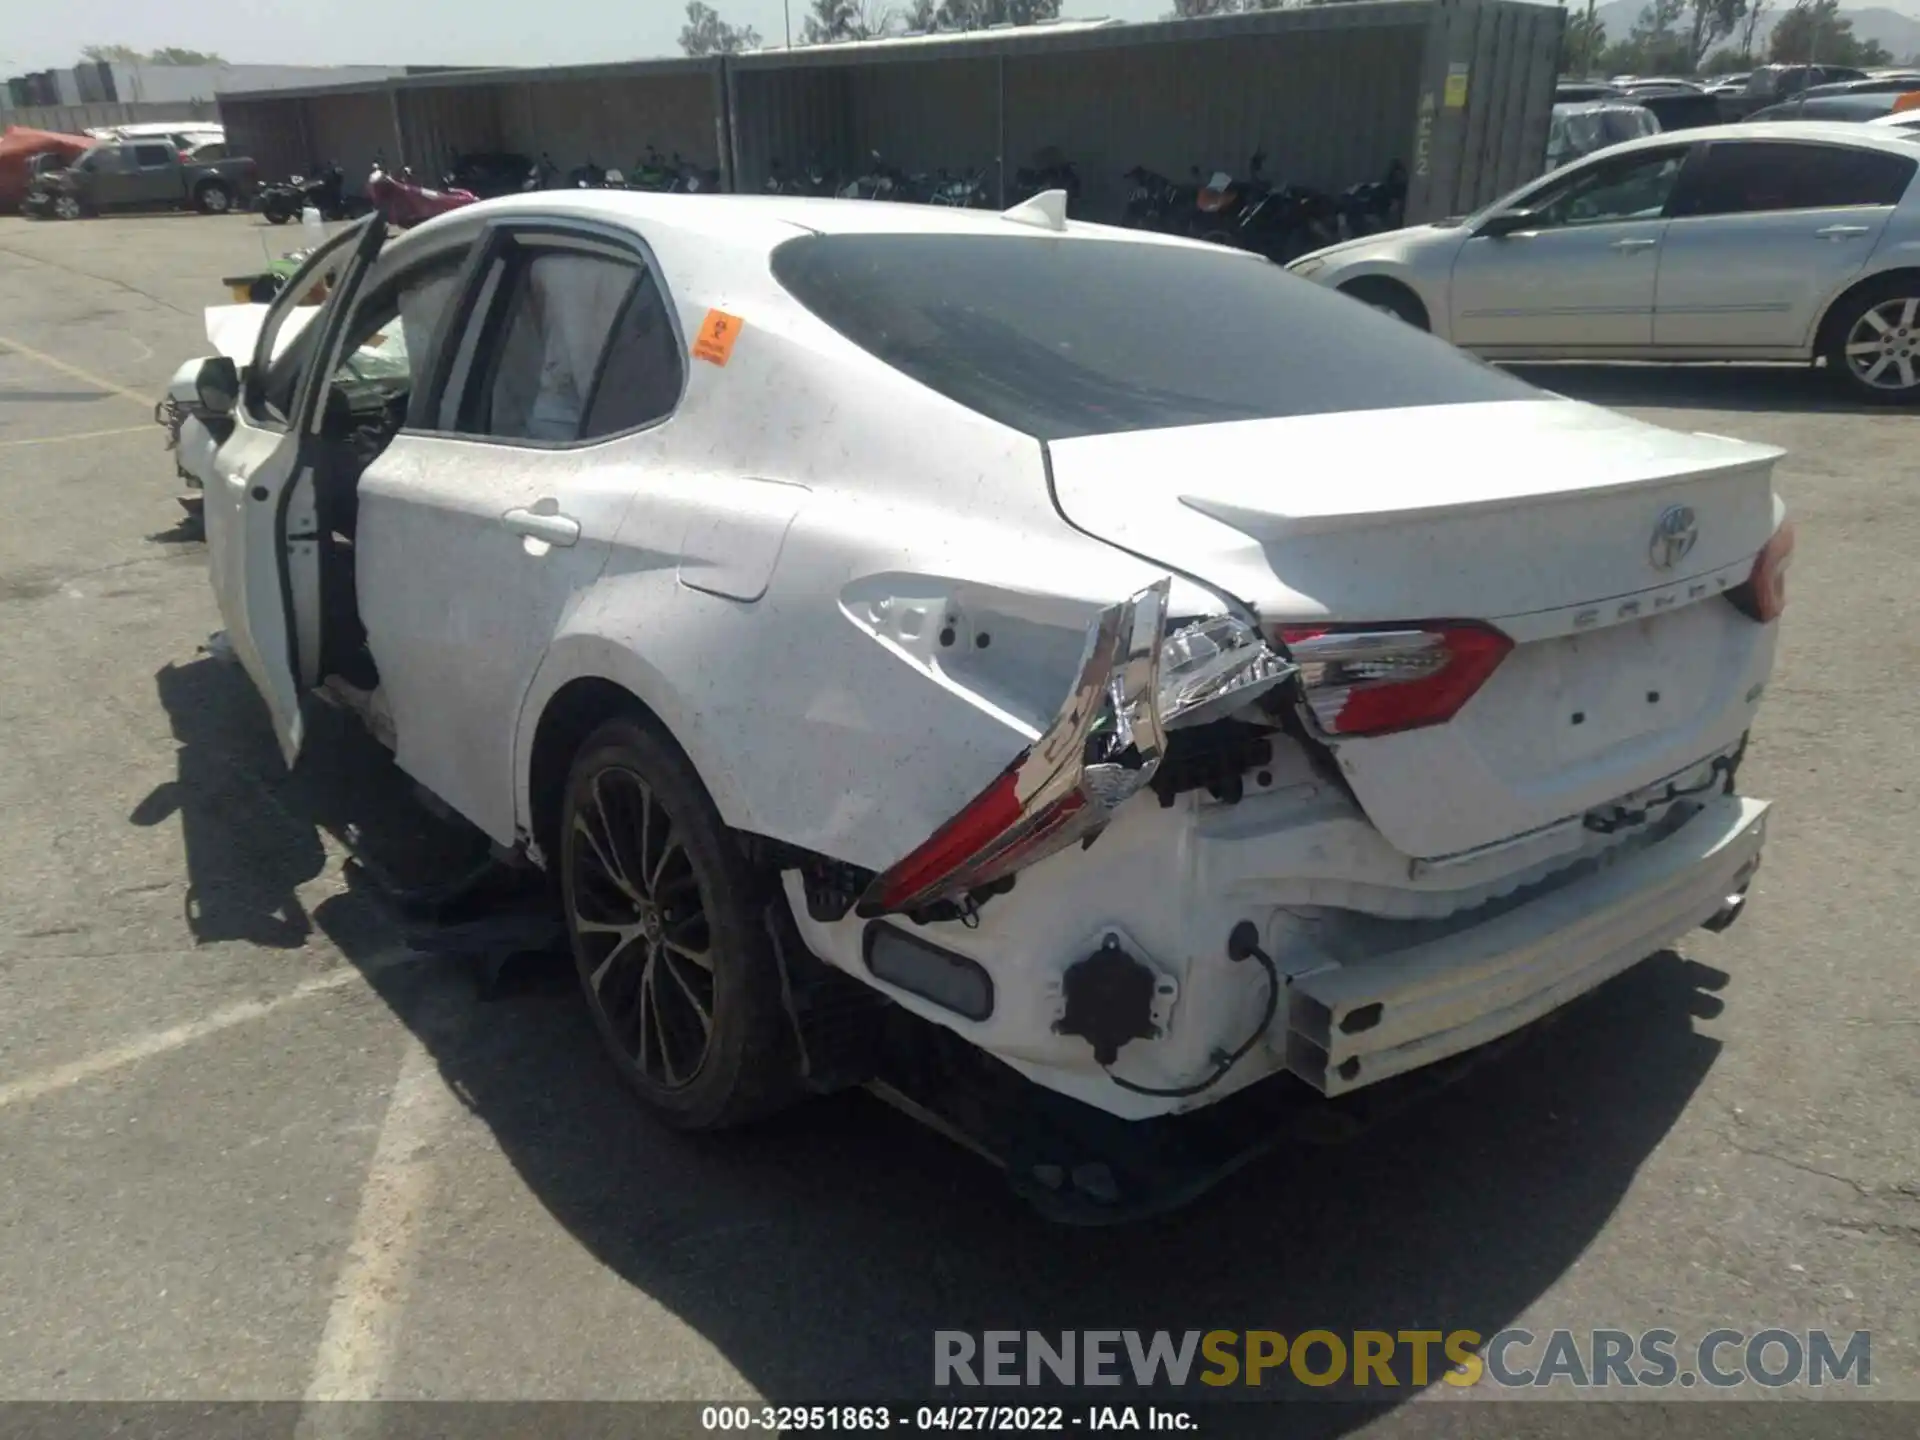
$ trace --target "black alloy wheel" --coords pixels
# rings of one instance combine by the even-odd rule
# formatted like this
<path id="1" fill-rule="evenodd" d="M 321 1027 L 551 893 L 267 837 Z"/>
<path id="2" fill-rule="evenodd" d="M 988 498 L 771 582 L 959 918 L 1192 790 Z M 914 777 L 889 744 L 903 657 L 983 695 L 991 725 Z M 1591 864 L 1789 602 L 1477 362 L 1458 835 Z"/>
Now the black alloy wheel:
<path id="1" fill-rule="evenodd" d="M 598 1031 L 622 1078 L 652 1112 L 677 1129 L 723 1129 L 759 1117 L 792 1098 L 795 1069 L 784 1035 L 779 976 L 761 915 L 769 890 L 723 822 L 688 760 L 662 732 L 637 720 L 617 719 L 596 730 L 575 759 L 563 805 L 560 859 L 561 887 L 577 971 Z"/>

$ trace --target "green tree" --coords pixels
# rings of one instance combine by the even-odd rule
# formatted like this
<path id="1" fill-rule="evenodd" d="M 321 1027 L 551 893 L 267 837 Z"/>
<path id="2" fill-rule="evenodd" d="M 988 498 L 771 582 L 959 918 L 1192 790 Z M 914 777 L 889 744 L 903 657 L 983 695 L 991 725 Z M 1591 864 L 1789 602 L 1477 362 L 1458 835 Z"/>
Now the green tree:
<path id="1" fill-rule="evenodd" d="M 223 66 L 227 63 L 218 53 L 201 51 L 179 47 L 160 47 L 148 56 L 149 62 L 156 65 L 177 66 Z"/>
<path id="2" fill-rule="evenodd" d="M 1688 36 L 1682 29 L 1688 18 L 1688 0 L 1653 0 L 1641 10 L 1627 37 L 1604 52 L 1600 67 L 1604 72 L 1651 75 L 1689 72 L 1693 67 Z"/>
<path id="3" fill-rule="evenodd" d="M 1216 15 L 1248 13 L 1285 8 L 1290 0 L 1175 0 L 1173 9 L 1161 18 L 1167 19 L 1194 18 Z M 1303 5 L 1323 3 L 1323 0 L 1296 0 Z"/>
<path id="4" fill-rule="evenodd" d="M 91 45 L 82 47 L 81 54 L 84 61 L 172 66 L 223 66 L 227 63 L 220 54 L 181 47 L 162 47 L 150 53 L 125 45 Z"/>
<path id="5" fill-rule="evenodd" d="M 1732 45 L 1713 51 L 1699 67 L 1699 73 L 1706 76 L 1726 75 L 1750 69 L 1752 62 L 1751 57 Z"/>
<path id="6" fill-rule="evenodd" d="M 1564 75 L 1584 76 L 1593 70 L 1597 61 L 1607 52 L 1605 21 L 1583 12 L 1571 15 L 1562 37 L 1559 72 Z"/>
<path id="7" fill-rule="evenodd" d="M 1839 14 L 1838 0 L 1800 0 L 1783 15 L 1770 36 L 1768 56 L 1773 63 L 1823 63 L 1859 67 L 1885 66 L 1891 63 L 1891 54 L 1876 41 L 1863 41 L 1853 34 L 1852 21 Z"/>
<path id="8" fill-rule="evenodd" d="M 1741 19 L 1738 35 L 1738 51 L 1743 65 L 1733 68 L 1750 68 L 1756 57 L 1756 41 L 1763 17 L 1774 8 L 1770 0 L 1748 0 L 1746 13 Z"/>
<path id="9" fill-rule="evenodd" d="M 682 51 L 692 57 L 736 52 L 757 48 L 761 42 L 759 34 L 752 25 L 735 26 L 725 21 L 713 7 L 700 0 L 689 0 L 686 8 L 687 22 L 683 27 L 679 38 Z"/>
<path id="10" fill-rule="evenodd" d="M 1720 40 L 1734 33 L 1748 9 L 1749 0 L 1690 0 L 1685 33 L 1687 44 L 1687 61 L 1686 70 L 1690 73 L 1696 70 L 1711 48 Z"/>
<path id="11" fill-rule="evenodd" d="M 911 0 L 901 15 L 903 28 L 916 32 L 927 32 L 936 29 L 938 18 L 938 0 Z"/>
<path id="12" fill-rule="evenodd" d="M 1687 75 L 1697 71 L 1706 55 L 1718 41 L 1735 33 L 1748 13 L 1751 0 L 1651 0 L 1640 13 L 1626 38 L 1603 51 L 1599 68 L 1608 73 Z M 1569 25 L 1569 31 L 1585 20 L 1581 17 Z"/>
<path id="13" fill-rule="evenodd" d="M 1025 25 L 1058 18 L 1062 0 L 940 0 L 936 21 L 940 28 L 962 30 L 978 29 L 1000 24 Z"/>
<path id="14" fill-rule="evenodd" d="M 812 12 L 804 18 L 803 35 L 806 44 L 821 44 L 834 41 L 871 39 L 889 33 L 893 27 L 895 12 L 891 9 L 876 9 L 864 0 L 812 0 Z"/>

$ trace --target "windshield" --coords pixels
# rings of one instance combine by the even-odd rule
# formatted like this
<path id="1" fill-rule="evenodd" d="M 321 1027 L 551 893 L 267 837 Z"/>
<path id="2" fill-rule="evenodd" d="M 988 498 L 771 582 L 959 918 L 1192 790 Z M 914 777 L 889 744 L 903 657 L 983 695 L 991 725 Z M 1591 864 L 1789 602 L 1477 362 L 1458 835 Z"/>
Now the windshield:
<path id="1" fill-rule="evenodd" d="M 1536 398 L 1541 392 L 1385 315 L 1239 252 L 1159 244 L 1014 234 L 819 234 L 786 242 L 773 253 L 774 276 L 806 307 L 854 343 L 951 400 L 1039 439 L 1359 410 Z"/>

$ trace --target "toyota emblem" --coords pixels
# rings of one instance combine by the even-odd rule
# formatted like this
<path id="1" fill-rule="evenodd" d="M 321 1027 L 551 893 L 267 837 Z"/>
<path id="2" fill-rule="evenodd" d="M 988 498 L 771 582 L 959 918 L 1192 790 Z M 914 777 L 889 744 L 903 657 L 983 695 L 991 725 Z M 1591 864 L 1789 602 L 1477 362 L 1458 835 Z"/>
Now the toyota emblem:
<path id="1" fill-rule="evenodd" d="M 1671 569 L 1691 552 L 1698 538 L 1698 528 L 1694 511 L 1689 506 L 1675 505 L 1663 511 L 1656 522 L 1649 550 L 1650 561 L 1654 568 L 1661 570 Z"/>

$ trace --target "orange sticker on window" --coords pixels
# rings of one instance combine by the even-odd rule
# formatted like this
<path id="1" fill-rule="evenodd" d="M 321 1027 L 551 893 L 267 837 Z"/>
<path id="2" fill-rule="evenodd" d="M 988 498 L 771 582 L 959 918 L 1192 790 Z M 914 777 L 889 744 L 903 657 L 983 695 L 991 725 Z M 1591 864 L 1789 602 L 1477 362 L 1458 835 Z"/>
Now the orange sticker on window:
<path id="1" fill-rule="evenodd" d="M 720 366 L 726 365 L 743 322 L 738 317 L 716 309 L 709 309 L 692 346 L 692 353 L 695 357 Z"/>

